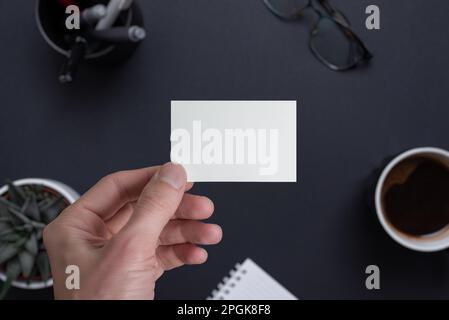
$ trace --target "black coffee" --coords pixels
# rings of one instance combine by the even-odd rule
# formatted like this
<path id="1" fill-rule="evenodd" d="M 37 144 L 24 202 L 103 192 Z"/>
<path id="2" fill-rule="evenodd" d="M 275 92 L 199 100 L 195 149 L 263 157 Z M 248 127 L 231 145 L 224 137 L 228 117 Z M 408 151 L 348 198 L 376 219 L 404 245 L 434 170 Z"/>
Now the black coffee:
<path id="1" fill-rule="evenodd" d="M 420 156 L 405 160 L 397 165 L 390 173 L 385 181 L 383 195 L 383 204 L 387 219 L 399 230 L 408 234 L 417 236 L 429 234 L 439 231 L 449 224 L 449 168 L 445 165 L 437 160 Z"/>

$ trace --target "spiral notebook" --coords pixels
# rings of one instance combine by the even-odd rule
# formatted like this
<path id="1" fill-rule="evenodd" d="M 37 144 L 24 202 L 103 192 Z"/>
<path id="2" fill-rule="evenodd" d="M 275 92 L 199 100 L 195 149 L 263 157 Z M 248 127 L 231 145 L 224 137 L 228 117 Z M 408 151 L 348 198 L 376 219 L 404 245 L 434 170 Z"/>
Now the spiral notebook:
<path id="1" fill-rule="evenodd" d="M 208 300 L 297 300 L 297 298 L 266 272 L 250 259 L 248 258 L 241 264 L 237 264 L 234 270 L 231 269 L 230 276 L 223 279 L 223 282 L 218 285 L 217 290 L 214 290 Z"/>

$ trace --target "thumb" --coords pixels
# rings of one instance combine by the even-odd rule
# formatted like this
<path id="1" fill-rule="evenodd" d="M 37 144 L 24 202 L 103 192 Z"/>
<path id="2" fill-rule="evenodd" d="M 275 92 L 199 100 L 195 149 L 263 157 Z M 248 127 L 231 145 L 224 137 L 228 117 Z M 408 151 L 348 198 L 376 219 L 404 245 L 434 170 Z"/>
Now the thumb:
<path id="1" fill-rule="evenodd" d="M 185 190 L 186 180 L 186 173 L 183 166 L 171 163 L 167 163 L 159 169 L 159 171 L 152 177 L 150 181 L 144 188 L 135 206 L 134 213 L 126 225 L 116 236 L 117 241 L 124 241 L 133 245 L 147 247 L 154 244 L 153 248 L 157 245 L 161 232 L 170 219 L 175 213 L 182 199 Z"/>

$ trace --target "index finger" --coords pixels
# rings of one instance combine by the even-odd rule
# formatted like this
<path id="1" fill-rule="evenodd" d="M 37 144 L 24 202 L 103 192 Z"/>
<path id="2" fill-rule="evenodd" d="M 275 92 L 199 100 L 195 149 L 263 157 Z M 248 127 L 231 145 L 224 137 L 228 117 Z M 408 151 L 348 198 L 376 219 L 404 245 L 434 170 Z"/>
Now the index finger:
<path id="1" fill-rule="evenodd" d="M 83 195 L 74 205 L 94 213 L 101 217 L 104 220 L 111 218 L 119 209 L 129 202 L 136 201 L 141 193 L 146 184 L 150 181 L 151 177 L 159 170 L 160 166 L 154 166 L 140 169 L 123 171 L 117 172 L 109 175 L 103 178 Z"/>

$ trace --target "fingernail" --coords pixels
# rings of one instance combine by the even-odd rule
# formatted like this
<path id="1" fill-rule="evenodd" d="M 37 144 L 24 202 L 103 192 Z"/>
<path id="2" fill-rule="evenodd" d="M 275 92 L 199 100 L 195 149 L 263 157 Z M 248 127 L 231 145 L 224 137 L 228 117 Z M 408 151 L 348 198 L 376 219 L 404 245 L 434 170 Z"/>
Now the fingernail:
<path id="1" fill-rule="evenodd" d="M 203 248 L 199 248 L 200 250 L 198 251 L 200 263 L 205 263 L 208 258 L 208 252 Z"/>
<path id="2" fill-rule="evenodd" d="M 158 173 L 158 178 L 171 186 L 177 190 L 185 186 L 186 180 L 186 174 L 184 168 L 180 165 L 171 163 L 167 163 L 162 167 Z"/>

